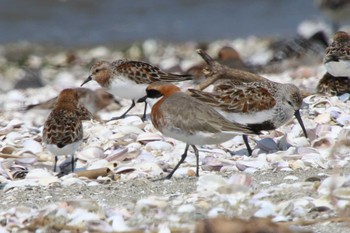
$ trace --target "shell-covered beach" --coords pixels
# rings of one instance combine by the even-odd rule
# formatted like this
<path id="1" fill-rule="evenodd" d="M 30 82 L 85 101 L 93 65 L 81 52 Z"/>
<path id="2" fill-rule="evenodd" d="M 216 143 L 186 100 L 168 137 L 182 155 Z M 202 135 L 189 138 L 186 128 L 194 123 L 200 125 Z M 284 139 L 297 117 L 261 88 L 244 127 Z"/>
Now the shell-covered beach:
<path id="1" fill-rule="evenodd" d="M 78 87 L 88 75 L 91 64 L 97 60 L 113 60 L 124 57 L 137 60 L 144 60 L 173 72 L 183 72 L 202 61 L 195 51 L 199 45 L 195 42 L 174 44 L 151 40 L 124 48 L 98 47 L 70 50 L 49 50 L 21 44 L 2 47 L 1 71 L 2 75 L 1 114 L 1 231 L 6 232 L 31 232 L 36 229 L 42 232 L 93 232 L 144 231 L 157 232 L 193 232 L 196 224 L 204 219 L 222 216 L 248 219 L 252 217 L 269 218 L 278 223 L 291 222 L 292 230 L 322 232 L 344 232 L 347 228 L 346 223 L 332 223 L 347 221 L 349 201 L 348 153 L 349 93 L 339 96 L 325 96 L 314 94 L 319 80 L 325 71 L 321 61 L 311 66 L 296 65 L 288 59 L 281 71 L 279 63 L 261 75 L 272 80 L 283 83 L 292 82 L 306 93 L 301 113 L 309 138 L 305 138 L 295 119 L 274 131 L 266 132 L 262 135 L 251 137 L 250 143 L 254 149 L 251 157 L 247 156 L 242 138 L 238 136 L 220 145 L 200 146 L 200 178 L 195 177 L 195 158 L 192 151 L 171 180 L 152 181 L 165 175 L 178 161 L 185 144 L 174 139 L 165 137 L 155 129 L 149 119 L 143 123 L 141 117 L 144 105 L 138 104 L 125 119 L 103 122 L 121 114 L 129 106 L 129 101 L 119 99 L 120 104 L 113 103 L 98 113 L 96 119 L 84 122 L 84 141 L 76 153 L 77 163 L 76 172 L 58 178 L 52 173 L 53 157 L 41 143 L 42 127 L 50 111 L 39 109 L 24 110 L 25 106 L 43 101 L 55 96 L 64 88 Z M 245 62 L 260 61 L 274 53 L 270 47 L 271 39 L 250 37 L 242 39 L 218 41 L 208 44 L 207 50 L 214 58 L 221 46 L 232 46 L 238 51 Z M 197 84 L 192 80 L 178 84 L 184 90 Z M 22 88 L 23 82 L 31 77 L 34 87 Z M 99 87 L 96 83 L 92 82 L 86 85 L 93 90 Z M 85 169 L 97 171 L 96 174 L 81 174 Z M 234 151 L 238 155 L 231 155 L 228 151 Z M 62 155 L 59 164 L 66 160 Z"/>
<path id="2" fill-rule="evenodd" d="M 154 1 L 133 6 L 119 2 L 100 5 L 89 1 L 83 2 L 62 1 L 46 5 L 38 0 L 41 5 L 35 8 L 29 3 L 6 3 L 2 9 L 3 20 L 0 28 L 8 32 L 0 37 L 0 233 L 13 232 L 188 232 L 204 233 L 217 232 L 253 233 L 264 232 L 327 232 L 340 233 L 349 231 L 350 195 L 349 157 L 350 151 L 350 87 L 348 77 L 337 79 L 345 85 L 330 81 L 324 88 L 339 87 L 330 93 L 321 89 L 319 82 L 327 72 L 324 63 L 325 52 L 334 34 L 329 23 L 314 17 L 322 8 L 299 0 L 286 3 L 262 1 L 250 5 L 238 0 L 234 3 L 223 1 L 183 2 L 177 1 L 167 4 Z M 155 128 L 151 121 L 151 107 L 155 102 L 148 99 L 146 121 L 142 120 L 144 105 L 139 102 L 123 119 L 109 120 L 123 114 L 130 106 L 130 100 L 109 95 L 93 80 L 83 86 L 91 96 L 84 101 L 96 111 L 91 118 L 83 120 L 83 140 L 75 155 L 75 170 L 71 173 L 71 156 L 58 156 L 58 172 L 53 172 L 55 158 L 45 145 L 43 135 L 45 121 L 51 112 L 54 101 L 42 103 L 58 96 L 63 89 L 79 88 L 91 73 L 91 66 L 101 60 L 112 62 L 123 58 L 150 63 L 167 72 L 192 75 L 193 79 L 175 84 L 184 92 L 208 80 L 203 70 L 206 66 L 197 49 L 202 49 L 220 63 L 256 74 L 274 82 L 291 83 L 298 87 L 303 98 L 300 114 L 306 129 L 307 138 L 295 117 L 275 130 L 264 131 L 259 135 L 249 135 L 249 142 L 253 151 L 250 157 L 240 134 L 219 145 L 199 145 L 199 177 L 196 177 L 196 152 L 190 148 L 186 160 L 180 166 L 171 179 L 158 180 L 167 175 L 177 164 L 186 147 L 185 143 L 164 135 Z M 210 85 L 206 91 L 214 89 Z"/>

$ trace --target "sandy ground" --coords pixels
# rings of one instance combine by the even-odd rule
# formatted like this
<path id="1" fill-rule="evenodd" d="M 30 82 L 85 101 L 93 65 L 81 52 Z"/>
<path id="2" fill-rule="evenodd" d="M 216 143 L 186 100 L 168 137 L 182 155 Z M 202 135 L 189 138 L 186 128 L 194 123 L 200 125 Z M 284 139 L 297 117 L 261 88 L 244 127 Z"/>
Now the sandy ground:
<path id="1" fill-rule="evenodd" d="M 174 178 L 170 181 L 151 181 L 147 179 L 130 181 L 126 183 L 120 181 L 103 184 L 97 186 L 79 185 L 74 185 L 69 187 L 53 186 L 47 188 L 37 187 L 29 187 L 25 189 L 15 189 L 0 192 L 1 208 L 9 209 L 9 208 L 21 205 L 39 209 L 53 203 L 69 200 L 86 199 L 91 199 L 96 201 L 102 207 L 113 206 L 122 207 L 133 206 L 139 200 L 151 196 L 173 196 L 189 194 L 196 191 L 196 186 L 197 178 L 190 178 L 178 179 Z M 336 171 L 315 169 L 310 169 L 306 171 L 282 172 L 284 171 L 273 172 L 271 171 L 257 172 L 253 174 L 253 190 L 260 191 L 273 185 L 277 185 L 281 183 L 293 183 L 294 181 L 283 179 L 287 175 L 293 175 L 298 177 L 300 181 L 304 181 L 310 178 L 322 179 Z M 310 230 L 314 232 L 324 232 L 341 233 L 350 231 L 350 225 L 343 223 L 334 223 L 324 222 L 301 227 L 301 229 Z M 314 193 L 299 193 L 291 192 L 293 193 L 284 192 L 283 196 L 277 193 L 271 199 L 277 202 L 292 197 L 309 195 L 312 197 Z M 197 211 L 198 216 L 186 219 L 187 223 L 192 224 L 199 218 L 201 210 Z M 349 174 L 350 169 L 348 166 L 340 173 Z M 318 217 L 317 211 L 309 213 L 310 217 Z M 172 206 L 168 206 L 170 213 Z M 265 183 L 270 180 L 270 184 Z M 135 226 L 138 223 L 134 222 Z"/>

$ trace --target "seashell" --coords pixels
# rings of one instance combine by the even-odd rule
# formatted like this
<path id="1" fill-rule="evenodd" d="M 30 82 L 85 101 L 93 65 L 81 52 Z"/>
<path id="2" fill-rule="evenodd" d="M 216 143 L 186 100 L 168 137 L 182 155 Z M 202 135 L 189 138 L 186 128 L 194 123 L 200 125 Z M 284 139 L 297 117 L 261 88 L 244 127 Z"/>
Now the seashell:
<path id="1" fill-rule="evenodd" d="M 45 169 L 36 168 L 38 169 L 33 169 L 29 171 L 25 179 L 26 180 L 33 180 L 37 182 L 40 185 L 46 186 L 53 183 L 58 182 L 59 182 L 59 179 L 55 176 L 54 176 Z"/>
<path id="2" fill-rule="evenodd" d="M 28 139 L 26 140 L 22 143 L 22 145 L 24 150 L 29 151 L 30 151 L 35 154 L 36 153 L 43 151 L 43 149 L 42 145 L 38 142 L 32 139 Z"/>
<path id="3" fill-rule="evenodd" d="M 294 181 L 300 179 L 296 176 L 290 175 L 287 176 L 282 179 L 287 180 L 293 180 Z"/>
<path id="4" fill-rule="evenodd" d="M 90 170 L 102 168 L 107 168 L 114 169 L 112 164 L 108 161 L 105 159 L 98 159 L 100 160 L 96 160 L 91 163 L 93 164 L 90 164 L 87 168 L 87 170 Z"/>
<path id="5" fill-rule="evenodd" d="M 288 150 L 292 145 L 287 141 L 287 135 L 284 135 L 279 141 L 278 139 L 277 145 L 278 149 L 284 151 Z"/>
<path id="6" fill-rule="evenodd" d="M 350 96 L 350 94 L 349 93 L 345 93 L 339 96 L 338 97 L 340 101 L 345 102 L 348 100 L 349 100 Z"/>
<path id="7" fill-rule="evenodd" d="M 149 151 L 163 151 L 161 152 L 166 151 L 171 151 L 173 148 L 174 147 L 170 144 L 166 142 L 162 141 L 154 141 L 147 143 L 147 145 L 145 147 L 146 150 Z"/>
<path id="8" fill-rule="evenodd" d="M 306 167 L 305 163 L 301 160 L 295 160 L 297 161 L 293 161 L 289 163 L 289 167 L 294 170 L 303 169 L 303 170 L 307 168 Z"/>
<path id="9" fill-rule="evenodd" d="M 86 224 L 87 232 L 112 232 L 113 230 L 112 226 L 108 225 L 110 224 L 102 220 L 88 220 L 90 221 L 86 221 L 85 226 Z"/>
<path id="10" fill-rule="evenodd" d="M 196 207 L 194 205 L 190 204 L 187 204 L 179 206 L 178 210 L 176 211 L 179 213 L 191 213 L 196 211 Z"/>
<path id="11" fill-rule="evenodd" d="M 267 168 L 269 167 L 267 162 L 266 161 L 262 161 L 258 160 L 259 161 L 253 160 L 249 161 L 237 161 L 236 164 L 237 167 L 237 164 L 242 165 L 248 168 L 262 169 Z"/>
<path id="12" fill-rule="evenodd" d="M 270 216 L 274 216 L 276 214 L 274 208 L 274 206 L 271 202 L 270 204 L 266 204 L 260 209 L 254 213 L 254 217 L 261 218 L 265 218 Z M 268 203 L 267 201 L 266 203 Z"/>
<path id="13" fill-rule="evenodd" d="M 314 122 L 318 123 L 319 124 L 325 124 L 330 122 L 331 120 L 331 116 L 329 112 L 325 112 L 321 114 L 314 118 Z"/>
<path id="14" fill-rule="evenodd" d="M 13 152 L 17 150 L 17 148 L 10 146 L 6 146 L 1 149 L 1 153 L 6 154 L 13 154 Z"/>
<path id="15" fill-rule="evenodd" d="M 85 148 L 78 153 L 77 157 L 82 160 L 89 161 L 105 158 L 106 156 L 101 148 L 96 146 L 91 146 L 93 147 L 89 147 Z"/>
<path id="16" fill-rule="evenodd" d="M 334 195 L 334 196 L 340 199 L 350 200 L 350 187 L 341 187 L 336 189 L 331 193 Z"/>
<path id="17" fill-rule="evenodd" d="M 219 188 L 227 184 L 227 181 L 223 177 L 218 175 L 210 174 L 210 175 L 199 176 L 197 183 L 197 191 L 201 192 L 206 191 L 210 191 L 214 192 Z"/>
<path id="18" fill-rule="evenodd" d="M 168 204 L 167 202 L 158 198 L 159 197 L 150 196 L 150 197 L 143 199 L 138 200 L 136 204 L 136 207 L 141 209 L 148 208 L 161 208 L 161 209 L 165 208 Z"/>
<path id="19" fill-rule="evenodd" d="M 158 141 L 163 140 L 163 137 L 161 135 L 154 133 L 146 132 L 142 132 L 144 133 L 139 134 L 136 141 L 140 142 L 144 144 L 145 144 L 151 141 Z"/>
<path id="20" fill-rule="evenodd" d="M 129 148 L 125 147 L 123 148 L 119 148 L 115 150 L 111 151 L 110 156 L 109 154 L 106 158 L 106 160 L 110 162 L 113 161 L 121 161 L 125 160 L 128 154 L 127 155 L 128 149 Z"/>
<path id="21" fill-rule="evenodd" d="M 112 222 L 112 227 L 115 232 L 119 232 L 117 231 L 123 232 L 121 231 L 127 232 L 132 230 L 125 222 L 125 221 L 122 215 L 118 214 L 120 215 L 114 215 L 108 218 L 108 222 Z"/>
<path id="22" fill-rule="evenodd" d="M 226 212 L 224 208 L 218 207 L 214 207 L 216 208 L 212 208 L 208 213 L 208 217 L 213 218 L 218 216 L 221 215 L 225 214 L 225 212 Z"/>
<path id="23" fill-rule="evenodd" d="M 278 147 L 275 141 L 271 138 L 264 138 L 264 139 L 257 141 L 257 145 L 256 147 L 267 153 L 274 153 L 274 152 L 278 151 Z"/>
<path id="24" fill-rule="evenodd" d="M 97 202 L 95 200 L 89 199 L 71 199 L 73 200 L 68 200 L 64 202 L 69 206 L 73 207 L 74 208 L 80 208 L 85 209 L 89 211 L 97 211 L 99 210 L 99 206 Z"/>
<path id="25" fill-rule="evenodd" d="M 317 190 L 319 194 L 324 195 L 328 195 L 334 191 L 336 189 L 340 188 L 347 180 L 345 177 L 337 175 L 333 175 L 329 177 L 328 177 L 322 181 L 320 185 Z"/>
<path id="26" fill-rule="evenodd" d="M 118 167 L 115 169 L 115 173 L 118 174 L 123 174 L 132 172 L 136 170 L 136 168 L 132 167 Z"/>
<path id="27" fill-rule="evenodd" d="M 326 137 L 322 137 L 324 138 L 319 138 L 313 141 L 312 143 L 312 147 L 319 149 L 325 148 L 329 148 L 333 146 L 335 142 L 334 139 Z"/>
<path id="28" fill-rule="evenodd" d="M 346 126 L 350 125 L 350 115 L 346 115 L 344 114 L 340 116 L 336 119 L 336 122 L 342 126 Z"/>
<path id="29" fill-rule="evenodd" d="M 89 221 L 98 221 L 100 220 L 100 216 L 96 213 L 90 212 L 87 210 L 79 208 L 75 208 L 77 209 L 73 209 L 73 211 L 69 216 L 70 221 L 67 223 L 70 225 L 79 225 L 84 224 Z"/>
<path id="30" fill-rule="evenodd" d="M 127 135 L 133 133 L 138 134 L 136 135 L 143 133 L 143 132 L 144 131 L 139 128 L 135 126 L 125 125 L 121 125 L 123 126 L 117 126 L 119 127 L 115 128 L 115 132 L 118 133 L 122 133 L 120 134 Z"/>

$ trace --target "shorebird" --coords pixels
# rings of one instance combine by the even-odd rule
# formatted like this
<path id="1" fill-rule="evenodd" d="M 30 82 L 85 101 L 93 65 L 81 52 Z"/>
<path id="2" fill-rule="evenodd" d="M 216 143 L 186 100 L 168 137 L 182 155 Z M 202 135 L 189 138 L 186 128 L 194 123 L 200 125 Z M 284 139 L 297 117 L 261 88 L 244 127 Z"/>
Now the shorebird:
<path id="1" fill-rule="evenodd" d="M 196 155 L 196 176 L 199 177 L 199 154 L 196 145 L 215 144 L 221 143 L 228 140 L 237 135 L 244 134 L 258 134 L 260 131 L 252 127 L 233 122 L 227 120 L 211 107 L 200 101 L 180 91 L 178 87 L 170 83 L 160 82 L 156 82 L 149 85 L 146 90 L 148 98 L 158 98 L 163 97 L 152 107 L 151 114 L 151 119 L 154 126 L 156 128 L 166 136 L 174 138 L 187 144 L 184 152 L 180 160 L 171 172 L 164 179 L 170 179 L 179 166 L 186 159 L 188 150 L 191 145 Z"/>
<path id="2" fill-rule="evenodd" d="M 283 84 L 271 81 L 257 75 L 247 72 L 231 69 L 216 62 L 207 54 L 200 49 L 198 52 L 207 63 L 209 67 L 204 71 L 208 76 L 208 80 L 200 89 L 204 88 L 214 83 L 214 89 L 211 93 L 199 90 L 191 89 L 188 90 L 192 96 L 213 107 L 228 120 L 249 126 L 257 130 L 273 130 L 288 122 L 295 116 L 301 127 L 306 138 L 307 134 L 299 111 L 302 104 L 302 97 L 298 88 L 292 84 Z M 253 152 L 248 143 L 247 135 L 242 135 L 247 148 L 249 155 Z"/>
<path id="3" fill-rule="evenodd" d="M 326 68 L 327 72 L 336 77 L 350 77 L 350 36 L 347 32 L 339 31 L 334 34 L 333 41 L 331 44 L 325 51 L 324 64 Z"/>
<path id="4" fill-rule="evenodd" d="M 80 145 L 82 141 L 83 137 L 83 128 L 81 119 L 86 117 L 86 113 L 88 113 L 88 110 L 78 102 L 78 95 L 76 90 L 72 89 L 64 89 L 59 95 L 55 104 L 54 108 L 51 112 L 46 121 L 44 125 L 43 134 L 42 139 L 48 150 L 55 156 L 55 160 L 54 167 L 53 171 L 56 172 L 57 162 L 58 159 L 57 156 L 62 155 L 72 155 L 71 167 L 72 165 L 72 171 L 74 171 L 74 154 L 77 149 Z"/>
<path id="5" fill-rule="evenodd" d="M 144 102 L 145 104 L 144 112 L 142 120 L 146 120 L 146 114 L 147 104 L 143 98 L 146 94 L 146 88 L 149 84 L 157 81 L 176 82 L 193 79 L 191 75 L 181 75 L 164 72 L 157 67 L 144 62 L 121 59 L 111 63 L 106 61 L 100 61 L 94 64 L 91 68 L 90 75 L 81 85 L 82 86 L 89 81 L 94 80 L 102 87 L 107 89 L 115 96 L 132 100 L 131 106 L 119 117 L 112 118 L 112 120 L 117 119 L 124 118 L 129 111 L 135 106 L 136 102 Z"/>

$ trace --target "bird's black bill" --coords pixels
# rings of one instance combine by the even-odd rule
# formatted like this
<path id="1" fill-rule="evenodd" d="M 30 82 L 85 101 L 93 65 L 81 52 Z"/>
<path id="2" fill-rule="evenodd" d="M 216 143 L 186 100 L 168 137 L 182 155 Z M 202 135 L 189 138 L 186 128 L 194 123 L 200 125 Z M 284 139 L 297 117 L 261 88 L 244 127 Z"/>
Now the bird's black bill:
<path id="1" fill-rule="evenodd" d="M 300 111 L 299 110 L 295 111 L 295 114 L 294 114 L 300 125 L 303 131 L 305 137 L 308 138 L 308 136 L 304 125 L 302 119 L 300 115 Z"/>
<path id="2" fill-rule="evenodd" d="M 92 77 L 90 76 L 80 85 L 82 86 L 88 82 L 92 80 Z"/>

